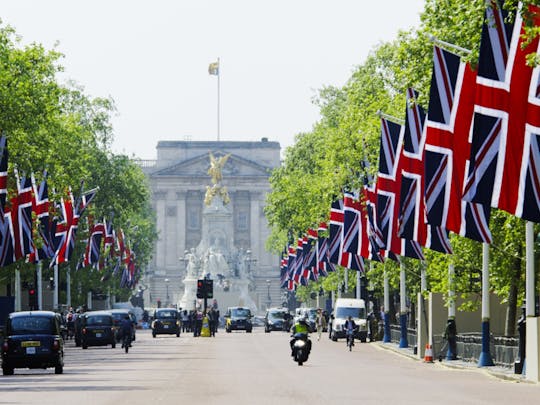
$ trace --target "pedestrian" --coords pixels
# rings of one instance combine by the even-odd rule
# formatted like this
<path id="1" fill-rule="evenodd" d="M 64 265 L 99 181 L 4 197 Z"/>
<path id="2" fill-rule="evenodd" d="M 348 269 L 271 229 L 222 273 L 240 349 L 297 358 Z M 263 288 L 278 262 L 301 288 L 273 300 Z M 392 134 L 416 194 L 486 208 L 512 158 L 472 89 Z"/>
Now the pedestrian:
<path id="1" fill-rule="evenodd" d="M 182 328 L 182 332 L 189 332 L 188 327 L 189 319 L 187 310 L 184 310 L 181 314 Z"/>
<path id="2" fill-rule="evenodd" d="M 188 314 L 188 331 L 189 333 L 193 332 L 194 324 L 194 311 L 192 310 L 190 310 Z"/>
<path id="3" fill-rule="evenodd" d="M 201 335 L 202 326 L 203 320 L 203 313 L 199 310 L 197 310 L 195 314 L 195 319 L 194 336 L 197 337 Z"/>
<path id="4" fill-rule="evenodd" d="M 321 335 L 323 331 L 326 327 L 326 320 L 322 312 L 322 311 L 321 307 L 317 309 L 316 322 L 317 333 L 318 335 L 317 340 L 320 341 Z"/>
<path id="5" fill-rule="evenodd" d="M 215 338 L 215 331 L 216 317 L 216 313 L 213 307 L 211 307 L 207 314 L 210 332 L 210 336 L 214 336 Z"/>

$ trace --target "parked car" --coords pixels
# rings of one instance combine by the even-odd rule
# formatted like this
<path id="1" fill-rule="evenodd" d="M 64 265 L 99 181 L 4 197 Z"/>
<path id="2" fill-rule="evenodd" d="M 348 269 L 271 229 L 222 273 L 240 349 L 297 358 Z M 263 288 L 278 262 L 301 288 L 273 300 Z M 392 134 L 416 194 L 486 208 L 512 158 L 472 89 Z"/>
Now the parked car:
<path id="1" fill-rule="evenodd" d="M 154 338 L 159 334 L 174 334 L 178 337 L 180 336 L 181 322 L 179 318 L 179 314 L 176 308 L 159 308 L 154 313 L 154 318 L 151 325 L 152 329 L 152 335 Z"/>
<path id="2" fill-rule="evenodd" d="M 112 314 L 108 311 L 90 311 L 82 315 L 81 323 L 82 329 L 82 335 L 81 344 L 83 349 L 86 349 L 90 346 L 105 346 L 110 344 L 113 349 L 116 347 L 115 330 Z"/>
<path id="3" fill-rule="evenodd" d="M 266 312 L 264 320 L 265 324 L 265 332 L 268 333 L 272 331 L 283 331 L 281 330 L 288 331 L 290 328 L 290 320 L 291 316 L 289 313 L 287 308 L 269 308 Z"/>
<path id="4" fill-rule="evenodd" d="M 228 334 L 233 330 L 245 330 L 247 334 L 252 332 L 252 328 L 253 326 L 251 321 L 252 315 L 250 309 L 245 307 L 229 307 L 225 315 L 226 322 L 225 329 Z"/>
<path id="5" fill-rule="evenodd" d="M 61 335 L 61 315 L 48 311 L 28 311 L 26 312 L 16 312 L 9 314 L 6 324 L 4 333 L 5 337 L 2 346 L 2 370 L 4 375 L 14 375 L 14 368 L 43 368 L 54 367 L 56 374 L 62 374 L 64 363 L 64 342 Z"/>
<path id="6" fill-rule="evenodd" d="M 120 342 L 122 338 L 120 329 L 121 321 L 125 318 L 126 314 L 130 318 L 132 325 L 131 341 L 136 341 L 136 332 L 137 322 L 135 314 L 131 311 L 127 309 L 112 309 L 108 311 L 112 314 L 114 327 L 115 327 L 115 333 L 116 343 Z"/>

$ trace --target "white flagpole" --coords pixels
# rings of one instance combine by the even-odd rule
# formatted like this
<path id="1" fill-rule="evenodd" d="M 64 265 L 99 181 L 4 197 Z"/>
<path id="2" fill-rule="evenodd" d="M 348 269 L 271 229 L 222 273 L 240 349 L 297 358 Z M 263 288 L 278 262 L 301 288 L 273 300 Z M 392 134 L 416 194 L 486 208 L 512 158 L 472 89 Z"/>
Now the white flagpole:
<path id="1" fill-rule="evenodd" d="M 219 143 L 220 139 L 220 80 L 221 72 L 220 59 L 218 56 L 217 62 L 218 66 L 217 77 L 217 140 Z"/>

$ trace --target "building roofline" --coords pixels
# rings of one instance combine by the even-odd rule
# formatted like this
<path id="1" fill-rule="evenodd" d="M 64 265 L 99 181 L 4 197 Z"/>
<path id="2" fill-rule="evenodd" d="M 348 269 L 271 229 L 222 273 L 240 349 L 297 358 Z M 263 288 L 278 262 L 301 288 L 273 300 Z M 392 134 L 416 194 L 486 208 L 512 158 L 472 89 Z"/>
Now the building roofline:
<path id="1" fill-rule="evenodd" d="M 256 149 L 261 148 L 280 149 L 280 145 L 279 142 L 264 140 L 259 141 L 188 141 L 159 141 L 157 145 L 157 149 L 162 148 L 175 148 L 194 149 L 199 148 L 222 149 Z"/>

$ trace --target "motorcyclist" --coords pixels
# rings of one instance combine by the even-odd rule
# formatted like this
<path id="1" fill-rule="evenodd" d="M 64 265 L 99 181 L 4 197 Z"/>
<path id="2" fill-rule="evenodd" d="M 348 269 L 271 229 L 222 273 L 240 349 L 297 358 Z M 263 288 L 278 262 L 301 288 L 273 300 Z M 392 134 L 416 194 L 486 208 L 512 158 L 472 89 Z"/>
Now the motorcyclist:
<path id="1" fill-rule="evenodd" d="M 122 320 L 120 325 L 120 329 L 122 338 L 122 348 L 124 348 L 125 341 L 131 348 L 131 340 L 132 328 L 133 326 L 131 321 L 129 317 L 129 315 L 125 315 L 125 316 Z"/>
<path id="2" fill-rule="evenodd" d="M 296 335 L 299 334 L 305 335 L 308 355 L 310 353 L 311 347 L 311 341 L 308 336 L 309 336 L 308 314 L 306 314 L 302 317 L 298 318 L 298 319 L 291 329 L 291 336 L 292 338 L 290 342 L 291 352 L 291 356 L 294 356 L 294 343 L 297 339 Z"/>
<path id="3" fill-rule="evenodd" d="M 348 317 L 343 326 L 343 328 L 345 332 L 347 337 L 352 339 L 352 344 L 354 347 L 354 332 L 356 328 L 356 324 L 352 318 L 352 316 L 348 316 Z M 346 342 L 348 343 L 348 338 Z"/>

